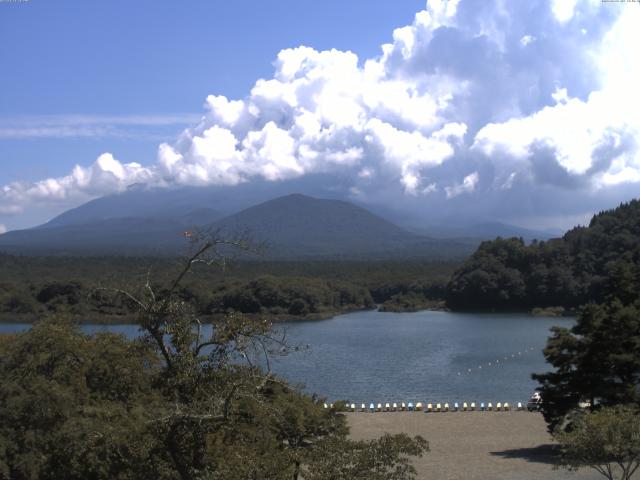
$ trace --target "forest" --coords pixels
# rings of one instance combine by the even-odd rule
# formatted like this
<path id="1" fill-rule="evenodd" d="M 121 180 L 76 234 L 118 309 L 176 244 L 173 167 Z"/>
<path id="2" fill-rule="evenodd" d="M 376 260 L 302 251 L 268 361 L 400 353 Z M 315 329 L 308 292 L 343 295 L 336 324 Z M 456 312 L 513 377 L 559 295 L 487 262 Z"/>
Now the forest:
<path id="1" fill-rule="evenodd" d="M 558 305 L 579 309 L 572 328 L 553 327 L 543 352 L 551 370 L 532 374 L 544 400 L 541 408 L 549 429 L 561 444 L 561 461 L 575 468 L 588 463 L 607 478 L 613 478 L 611 466 L 615 462 L 622 472 L 621 478 L 629 479 L 640 466 L 640 445 L 637 441 L 638 409 L 640 402 L 640 202 L 636 200 L 594 216 L 588 227 L 572 229 L 561 239 L 553 242 L 522 247 L 517 241 L 498 241 L 487 244 L 457 273 L 452 283 L 458 282 L 458 286 L 471 285 L 468 281 L 471 277 L 488 276 L 496 283 L 487 283 L 486 294 L 498 309 L 522 305 Z M 478 289 L 465 287 L 455 292 L 454 298 L 457 303 L 465 297 L 483 307 L 489 304 L 477 299 Z"/>
<path id="2" fill-rule="evenodd" d="M 448 307 L 454 310 L 531 310 L 535 308 L 561 307 L 569 312 L 575 312 L 579 307 L 588 303 L 601 303 L 615 296 L 625 303 L 632 300 L 640 289 L 640 200 L 633 200 L 614 209 L 602 212 L 594 216 L 587 227 L 576 227 L 569 231 L 561 238 L 542 242 L 535 241 L 527 245 L 521 238 L 499 239 L 482 243 L 478 249 L 453 275 L 446 289 L 446 302 Z"/>
<path id="3" fill-rule="evenodd" d="M 640 201 L 635 200 L 594 216 L 589 225 L 572 229 L 561 238 L 527 243 L 520 238 L 498 239 L 482 243 L 474 254 L 462 264 L 450 261 L 255 261 L 237 260 L 217 269 L 195 267 L 178 294 L 195 305 L 201 315 L 215 316 L 234 311 L 252 315 L 267 315 L 275 321 L 298 319 L 319 319 L 359 309 L 379 308 L 386 311 L 414 311 L 427 308 L 446 308 L 456 311 L 528 311 L 541 309 L 545 312 L 575 314 L 581 306 L 591 302 L 601 303 L 614 295 L 624 301 L 634 297 L 640 289 Z M 75 316 L 78 321 L 102 323 L 127 322 L 131 317 L 131 306 L 124 302 L 105 302 L 101 293 L 104 288 L 124 287 L 140 283 L 149 274 L 158 285 L 170 278 L 180 263 L 180 259 L 115 256 L 24 256 L 0 255 L 0 321 L 31 321 L 44 314 L 65 313 Z"/>
<path id="4" fill-rule="evenodd" d="M 225 264 L 225 269 L 196 266 L 177 294 L 194 304 L 201 315 L 221 315 L 231 311 L 254 315 L 267 315 L 274 321 L 297 319 L 319 319 L 354 310 L 374 308 L 377 304 L 385 311 L 410 311 L 443 306 L 446 283 L 458 264 L 453 262 L 353 261 L 312 261 L 308 262 L 254 261 L 238 261 Z M 43 257 L 0 255 L 0 321 L 32 321 L 45 314 L 71 314 L 78 322 L 95 323 L 118 323 L 131 321 L 132 306 L 121 299 L 115 302 L 105 300 L 103 290 L 111 288 L 124 288 L 144 282 L 148 274 L 158 286 L 173 276 L 180 263 L 180 259 L 133 257 L 91 257 L 47 256 Z"/>

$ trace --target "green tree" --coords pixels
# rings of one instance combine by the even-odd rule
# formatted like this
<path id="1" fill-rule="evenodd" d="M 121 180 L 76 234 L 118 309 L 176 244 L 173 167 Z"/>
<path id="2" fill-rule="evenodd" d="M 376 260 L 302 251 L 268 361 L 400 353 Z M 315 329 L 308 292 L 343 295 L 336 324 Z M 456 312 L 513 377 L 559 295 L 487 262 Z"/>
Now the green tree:
<path id="1" fill-rule="evenodd" d="M 222 479 L 226 480 L 311 478 L 304 470 L 321 456 L 334 460 L 321 468 L 333 479 L 357 462 L 359 478 L 378 478 L 384 467 L 398 480 L 415 478 L 408 457 L 422 453 L 427 445 L 421 437 L 389 436 L 366 443 L 350 442 L 344 415 L 323 409 L 320 400 L 303 394 L 269 373 L 269 354 L 289 349 L 265 319 L 250 319 L 235 313 L 217 319 L 205 328 L 188 299 L 181 293 L 181 284 L 197 264 L 212 264 L 220 260 L 217 248 L 224 243 L 213 240 L 198 246 L 166 288 L 155 288 L 149 278 L 138 290 L 111 290 L 135 308 L 142 333 L 140 340 L 130 341 L 121 336 L 107 334 L 83 335 L 69 322 L 45 319 L 29 331 L 0 340 L 0 480 L 55 479 L 179 479 L 183 480 Z M 355 452 L 344 458 L 343 451 Z"/>
<path id="2" fill-rule="evenodd" d="M 152 386 L 153 373 L 158 367 L 157 356 L 142 344 L 125 340 L 123 336 L 101 333 L 91 337 L 80 334 L 70 322 L 60 319 L 53 319 L 35 324 L 29 332 L 13 336 L 0 343 L 0 478 L 9 480 L 36 479 L 137 478 L 165 478 L 163 460 L 154 453 L 155 438 L 147 423 L 159 412 L 159 398 Z"/>
<path id="3" fill-rule="evenodd" d="M 626 303 L 634 302 L 640 287 L 640 200 L 633 200 L 612 210 L 601 212 L 593 217 L 588 227 L 577 227 L 569 231 L 561 238 L 526 245 L 520 238 L 502 239 L 482 243 L 474 254 L 459 268 L 455 271 L 447 287 L 446 300 L 450 308 L 460 310 L 480 309 L 485 310 L 520 309 L 560 306 L 570 309 L 577 309 L 589 302 L 602 303 L 617 298 Z"/>
<path id="4" fill-rule="evenodd" d="M 542 374 L 534 374 L 533 378 L 540 382 L 544 401 L 542 409 L 550 428 L 554 428 L 568 412 L 579 407 L 580 402 L 589 402 L 591 406 L 601 405 L 640 404 L 640 310 L 637 305 L 624 305 L 617 299 L 606 305 L 589 305 L 583 309 L 575 326 L 570 329 L 554 327 L 544 353 L 547 360 L 556 370 Z"/>
<path id="5" fill-rule="evenodd" d="M 570 470 L 575 470 L 586 467 L 593 468 L 609 480 L 619 479 L 624 480 L 630 479 L 640 466 L 640 417 L 636 408 L 620 407 L 603 408 L 592 413 L 579 415 L 573 423 L 570 431 L 558 430 L 553 437 L 560 443 L 561 459 L 561 466 Z"/>
<path id="6" fill-rule="evenodd" d="M 419 456 L 430 449 L 428 443 L 421 437 L 411 438 L 405 434 L 395 435 L 386 434 L 379 439 L 370 441 L 350 441 L 340 437 L 334 437 L 326 440 L 315 449 L 314 454 L 306 466 L 303 475 L 306 480 L 404 480 L 415 477 L 416 471 L 410 463 L 410 457 Z"/>

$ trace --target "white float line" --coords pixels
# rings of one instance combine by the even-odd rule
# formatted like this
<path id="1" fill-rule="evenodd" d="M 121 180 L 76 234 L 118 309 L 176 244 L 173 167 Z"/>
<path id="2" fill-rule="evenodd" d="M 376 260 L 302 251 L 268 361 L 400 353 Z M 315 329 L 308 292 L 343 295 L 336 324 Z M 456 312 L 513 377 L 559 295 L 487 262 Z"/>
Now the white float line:
<path id="1" fill-rule="evenodd" d="M 377 412 L 398 412 L 403 411 L 433 413 L 456 412 L 470 412 L 477 411 L 481 412 L 490 411 L 521 411 L 526 410 L 522 402 L 515 403 L 512 409 L 510 402 L 496 402 L 495 405 L 491 402 L 484 403 L 468 402 L 464 402 L 460 405 L 457 401 L 452 404 L 446 402 L 435 403 L 411 402 L 406 403 L 404 402 L 399 403 L 395 402 L 375 403 L 376 402 L 367 404 L 363 403 L 359 407 L 354 403 L 348 403 L 343 406 L 343 411 L 376 413 Z M 329 404 L 324 403 L 324 409 L 334 410 L 337 408 L 333 403 Z"/>
<path id="2" fill-rule="evenodd" d="M 523 355 L 535 350 L 535 347 L 527 347 L 524 351 L 520 351 L 509 356 L 503 356 L 503 363 L 510 358 L 517 358 Z M 474 370 L 481 370 L 483 367 L 483 365 L 480 365 L 476 368 L 469 368 L 465 371 L 461 371 L 457 372 L 457 376 L 461 376 L 464 374 L 468 374 L 473 373 Z M 489 362 L 485 365 L 488 367 L 496 366 L 500 365 L 500 359 L 496 359 L 495 362 Z"/>

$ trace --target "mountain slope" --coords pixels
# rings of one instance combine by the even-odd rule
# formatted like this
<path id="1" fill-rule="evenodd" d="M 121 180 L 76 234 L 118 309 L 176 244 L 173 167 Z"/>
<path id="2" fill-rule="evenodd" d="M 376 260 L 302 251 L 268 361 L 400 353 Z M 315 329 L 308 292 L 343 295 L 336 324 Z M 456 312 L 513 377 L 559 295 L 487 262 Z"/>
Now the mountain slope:
<path id="1" fill-rule="evenodd" d="M 95 209 L 95 204 L 63 214 L 49 224 L 34 229 L 10 232 L 0 237 L 0 250 L 13 253 L 118 254 L 136 255 L 175 254 L 183 252 L 187 246 L 183 235 L 184 231 L 197 227 L 212 228 L 227 237 L 246 232 L 257 242 L 266 244 L 265 257 L 275 259 L 355 258 L 366 259 L 421 257 L 438 258 L 464 257 L 478 244 L 432 239 L 408 232 L 360 207 L 344 201 L 319 199 L 297 194 L 277 198 L 243 210 L 220 220 L 217 211 L 209 208 L 200 208 L 179 215 L 174 211 L 166 212 L 165 217 L 129 217 L 99 218 L 109 213 L 103 206 Z M 138 205 L 136 213 L 147 207 Z M 124 197 L 131 200 L 131 194 Z M 109 202 L 113 207 L 113 197 Z"/>
<path id="2" fill-rule="evenodd" d="M 485 222 L 481 223 L 466 225 L 431 225 L 414 231 L 435 238 L 475 238 L 483 240 L 492 240 L 498 237 L 507 238 L 515 237 L 522 238 L 526 241 L 539 240 L 547 240 L 554 237 L 561 236 L 563 232 L 558 232 L 533 230 L 499 222 Z"/>
<path id="3" fill-rule="evenodd" d="M 135 185 L 123 192 L 98 198 L 63 213 L 37 228 L 49 228 L 96 223 L 105 220 L 121 218 L 157 218 L 178 219 L 190 212 L 205 208 L 217 211 L 216 218 L 209 217 L 204 223 L 220 218 L 222 215 L 217 204 L 218 197 L 213 190 L 202 188 L 164 189 L 151 189 Z"/>
<path id="4" fill-rule="evenodd" d="M 399 242 L 416 241 L 419 237 L 411 234 L 363 209 L 346 202 L 334 200 L 321 200 L 298 194 L 294 194 L 268 201 L 230 216 L 216 223 L 216 226 L 229 233 L 236 231 L 248 231 L 257 241 L 266 241 L 271 252 L 279 254 L 291 249 L 296 254 L 316 255 L 363 251 L 384 250 L 397 247 Z"/>
<path id="5" fill-rule="evenodd" d="M 216 221 L 221 215 L 213 209 L 201 208 L 180 216 L 167 216 L 163 218 L 151 217 L 121 217 L 101 219 L 93 219 L 88 221 L 58 225 L 50 223 L 33 229 L 12 231 L 0 236 L 0 250 L 10 253 L 47 254 L 116 254 L 137 255 L 174 254 L 184 249 L 186 245 L 184 231 Z"/>
<path id="6" fill-rule="evenodd" d="M 362 208 L 345 201 L 318 199 L 299 194 L 292 194 L 262 203 L 244 210 L 219 221 L 214 226 L 227 234 L 247 231 L 257 242 L 266 242 L 266 255 L 273 258 L 308 258 L 347 257 L 351 258 L 432 257 L 449 258 L 453 256 L 463 256 L 469 253 L 472 247 L 467 243 L 435 240 L 408 232 Z"/>
<path id="7" fill-rule="evenodd" d="M 469 230 L 471 235 L 480 238 L 488 238 L 492 239 L 499 236 L 504 238 L 517 237 L 528 241 L 536 239 L 539 240 L 546 240 L 551 238 L 555 235 L 549 232 L 528 229 L 512 225 L 499 222 L 485 222 L 471 226 Z"/>
<path id="8" fill-rule="evenodd" d="M 45 228 L 95 222 L 115 218 L 176 218 L 201 208 L 211 208 L 225 216 L 292 191 L 314 192 L 315 196 L 330 197 L 330 193 L 315 192 L 313 184 L 309 185 L 310 179 L 301 179 L 294 185 L 290 182 L 269 182 L 257 183 L 249 182 L 234 186 L 168 187 L 152 187 L 140 184 L 132 185 L 125 191 L 98 198 L 65 212 L 40 227 Z"/>

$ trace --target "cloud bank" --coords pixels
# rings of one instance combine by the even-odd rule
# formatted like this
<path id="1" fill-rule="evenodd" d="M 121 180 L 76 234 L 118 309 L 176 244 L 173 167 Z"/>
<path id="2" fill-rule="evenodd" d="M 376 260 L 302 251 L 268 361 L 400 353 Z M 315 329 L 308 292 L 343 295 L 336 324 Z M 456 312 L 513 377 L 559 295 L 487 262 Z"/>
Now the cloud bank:
<path id="1" fill-rule="evenodd" d="M 20 213 L 24 208 L 56 202 L 67 207 L 98 195 L 125 190 L 132 182 L 158 186 L 205 185 L 236 185 L 249 182 L 280 182 L 316 174 L 338 175 L 350 196 L 366 203 L 392 203 L 416 210 L 465 211 L 470 216 L 490 212 L 498 218 L 557 213 L 563 203 L 569 216 L 598 206 L 594 198 L 619 199 L 640 187 L 640 96 L 637 92 L 640 70 L 633 47 L 639 43 L 640 8 L 635 5 L 572 0 L 518 2 L 459 0 L 430 0 L 410 25 L 396 29 L 377 58 L 359 59 L 354 53 L 335 50 L 319 51 L 303 46 L 279 52 L 273 78 L 258 80 L 245 99 L 232 100 L 218 94 L 207 97 L 202 119 L 182 132 L 173 144 L 160 144 L 156 163 L 149 166 L 120 162 L 107 152 L 88 167 L 76 166 L 69 175 L 31 183 L 16 182 L 0 188 L 0 214 Z"/>

